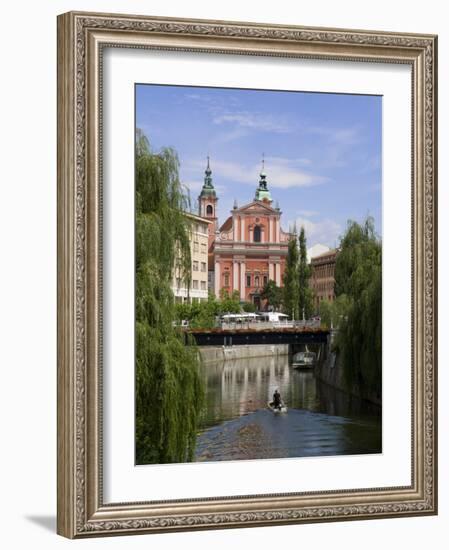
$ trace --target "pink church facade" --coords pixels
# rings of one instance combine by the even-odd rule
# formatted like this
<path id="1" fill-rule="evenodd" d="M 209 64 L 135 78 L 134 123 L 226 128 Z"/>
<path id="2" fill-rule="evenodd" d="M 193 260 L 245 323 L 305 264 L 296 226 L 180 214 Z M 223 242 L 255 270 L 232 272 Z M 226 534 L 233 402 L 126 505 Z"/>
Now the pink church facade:
<path id="1" fill-rule="evenodd" d="M 254 303 L 259 310 L 264 306 L 261 293 L 266 283 L 271 280 L 282 287 L 290 233 L 284 231 L 281 226 L 282 213 L 278 206 L 273 207 L 271 196 L 263 169 L 260 175 L 260 180 L 253 201 L 240 207 L 236 204 L 225 222 L 220 227 L 217 216 L 217 195 L 212 183 L 211 172 L 208 161 L 204 183 L 199 199 L 199 215 L 209 220 L 209 288 L 218 298 L 223 289 L 229 293 L 238 292 L 241 301 Z"/>

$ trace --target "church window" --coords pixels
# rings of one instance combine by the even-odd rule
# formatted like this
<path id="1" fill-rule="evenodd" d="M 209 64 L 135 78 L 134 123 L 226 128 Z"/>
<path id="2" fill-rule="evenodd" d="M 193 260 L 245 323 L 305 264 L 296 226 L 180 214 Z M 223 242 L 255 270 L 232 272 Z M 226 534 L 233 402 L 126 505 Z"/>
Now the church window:
<path id="1" fill-rule="evenodd" d="M 253 238 L 254 242 L 261 242 L 261 227 L 259 226 L 255 226 L 254 230 L 254 234 Z"/>
<path id="2" fill-rule="evenodd" d="M 246 286 L 249 287 L 251 286 L 251 275 L 249 274 L 247 275 L 246 276 Z"/>
<path id="3" fill-rule="evenodd" d="M 264 275 L 263 279 L 263 283 L 265 286 L 268 282 L 268 278 L 267 275 Z"/>
<path id="4" fill-rule="evenodd" d="M 212 205 L 208 204 L 210 205 L 207 205 L 206 210 L 206 214 L 209 215 L 213 215 L 213 209 Z"/>
<path id="5" fill-rule="evenodd" d="M 258 288 L 259 286 L 259 276 L 255 276 L 255 287 Z"/>
<path id="6" fill-rule="evenodd" d="M 224 276 L 224 286 L 227 287 L 229 286 L 229 273 L 225 273 Z"/>

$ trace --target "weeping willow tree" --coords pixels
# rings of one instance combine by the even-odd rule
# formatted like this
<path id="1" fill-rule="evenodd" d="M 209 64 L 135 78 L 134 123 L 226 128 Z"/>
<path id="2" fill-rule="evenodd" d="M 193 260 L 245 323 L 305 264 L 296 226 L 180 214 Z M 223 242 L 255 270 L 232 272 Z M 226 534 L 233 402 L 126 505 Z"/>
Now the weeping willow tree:
<path id="1" fill-rule="evenodd" d="M 173 325 L 175 314 L 174 300 L 171 288 L 174 265 L 185 281 L 189 282 L 191 266 L 189 227 L 188 219 L 182 212 L 188 208 L 188 199 L 179 182 L 178 171 L 179 164 L 176 153 L 170 149 L 164 149 L 157 154 L 151 151 L 149 141 L 139 129 L 136 136 L 136 381 L 136 460 L 137 464 L 180 462 L 191 461 L 194 454 L 197 425 L 204 399 L 204 389 L 199 375 L 197 354 L 194 346 L 186 346 L 182 335 Z"/>
<path id="2" fill-rule="evenodd" d="M 335 289 L 337 300 L 345 302 L 345 312 L 339 325 L 337 344 L 340 351 L 346 384 L 350 388 L 357 387 L 362 394 L 369 394 L 380 399 L 382 383 L 382 252 L 381 243 L 375 232 L 373 218 L 369 218 L 361 225 L 352 221 L 348 222 L 348 227 L 341 241 L 341 248 L 336 261 L 335 276 Z"/>

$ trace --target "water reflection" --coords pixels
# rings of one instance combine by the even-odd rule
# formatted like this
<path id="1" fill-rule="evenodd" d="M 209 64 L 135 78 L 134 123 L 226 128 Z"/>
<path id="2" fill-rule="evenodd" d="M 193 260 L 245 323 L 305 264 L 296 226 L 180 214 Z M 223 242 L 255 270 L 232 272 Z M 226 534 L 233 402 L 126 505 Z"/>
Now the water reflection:
<path id="1" fill-rule="evenodd" d="M 196 460 L 229 460 L 255 458 L 268 458 L 370 453 L 381 452 L 381 415 L 380 408 L 360 401 L 317 381 L 312 372 L 296 371 L 290 366 L 288 356 L 235 360 L 204 366 L 202 370 L 206 386 L 207 406 L 201 424 L 196 456 Z M 289 408 L 287 415 L 275 415 L 266 408 L 276 387 Z"/>

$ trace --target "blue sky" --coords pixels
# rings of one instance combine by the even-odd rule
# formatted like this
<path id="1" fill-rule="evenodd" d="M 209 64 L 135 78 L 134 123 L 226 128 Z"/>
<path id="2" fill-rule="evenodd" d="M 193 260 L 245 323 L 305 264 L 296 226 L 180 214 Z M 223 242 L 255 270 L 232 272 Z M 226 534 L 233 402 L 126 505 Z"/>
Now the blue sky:
<path id="1" fill-rule="evenodd" d="M 381 235 L 381 177 L 382 97 L 373 96 L 172 86 L 140 84 L 136 86 L 136 125 L 145 132 L 154 151 L 167 146 L 175 148 L 179 156 L 181 181 L 190 189 L 192 201 L 196 200 L 203 182 L 206 158 L 209 153 L 213 180 L 219 198 L 218 207 L 220 223 L 224 222 L 236 199 L 239 205 L 251 202 L 258 184 L 262 155 L 265 154 L 265 170 L 273 201 L 278 201 L 282 212 L 282 224 L 285 231 L 294 223 L 305 226 L 308 247 L 318 243 L 335 246 L 349 219 L 361 221 L 369 214 L 375 218 L 377 232 Z"/>

